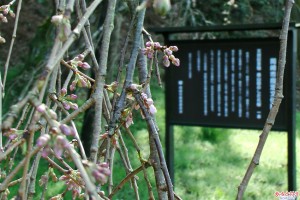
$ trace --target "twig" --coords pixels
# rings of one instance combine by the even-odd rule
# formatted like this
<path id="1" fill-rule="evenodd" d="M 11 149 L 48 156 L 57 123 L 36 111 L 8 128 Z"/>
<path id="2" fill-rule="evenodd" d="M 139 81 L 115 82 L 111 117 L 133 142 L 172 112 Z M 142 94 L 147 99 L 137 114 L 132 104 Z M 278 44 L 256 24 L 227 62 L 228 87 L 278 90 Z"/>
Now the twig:
<path id="1" fill-rule="evenodd" d="M 21 145 L 25 142 L 25 139 L 23 138 L 21 139 L 9 146 L 10 147 L 3 152 L 0 152 L 0 161 L 1 161 L 6 158 L 8 154 L 12 152 L 15 148 Z"/>
<path id="2" fill-rule="evenodd" d="M 22 4 L 22 0 L 19 0 L 17 9 L 15 21 L 14 28 L 12 36 L 12 40 L 11 41 L 9 50 L 6 62 L 4 68 L 4 74 L 2 88 L 3 96 L 4 98 L 5 92 L 5 87 L 7 75 L 9 64 L 14 43 L 16 36 L 18 24 L 20 13 L 21 8 Z M 12 2 L 14 2 L 13 0 Z"/>
<path id="3" fill-rule="evenodd" d="M 144 166 L 141 166 L 136 169 L 126 176 L 114 189 L 109 195 L 108 198 L 111 199 L 112 199 L 113 196 L 124 186 L 126 182 L 130 181 L 133 177 L 141 171 L 143 170 L 143 167 L 147 168 L 151 166 L 150 163 L 146 162 Z"/>
<path id="4" fill-rule="evenodd" d="M 92 82 L 93 82 L 94 84 L 95 80 L 85 74 L 80 71 L 73 68 L 73 67 L 63 60 L 61 60 L 61 64 L 62 64 L 68 68 L 74 72 L 72 73 L 77 73 L 86 78 Z"/>
<path id="5" fill-rule="evenodd" d="M 294 4 L 294 0 L 286 0 L 285 11 L 282 28 L 280 35 L 280 47 L 278 67 L 276 81 L 275 96 L 273 101 L 272 106 L 267 118 L 256 149 L 252 159 L 245 174 L 243 179 L 238 188 L 238 192 L 236 198 L 237 200 L 241 200 L 251 177 L 253 173 L 255 168 L 259 163 L 260 158 L 266 141 L 269 133 L 275 121 L 281 102 L 283 98 L 283 84 L 284 72 L 286 60 L 286 52 L 287 46 L 288 30 L 291 10 Z"/>

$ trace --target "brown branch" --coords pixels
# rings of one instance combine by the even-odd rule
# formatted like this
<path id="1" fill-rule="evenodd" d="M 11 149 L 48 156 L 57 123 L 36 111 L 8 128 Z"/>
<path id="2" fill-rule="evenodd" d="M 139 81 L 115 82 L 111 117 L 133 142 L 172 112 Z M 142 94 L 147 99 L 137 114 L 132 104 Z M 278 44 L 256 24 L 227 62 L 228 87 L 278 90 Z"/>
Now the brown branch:
<path id="1" fill-rule="evenodd" d="M 126 176 L 114 189 L 112 192 L 112 193 L 109 194 L 108 198 L 111 199 L 112 199 L 112 198 L 125 184 L 126 183 L 129 181 L 137 174 L 141 171 L 144 169 L 142 168 L 147 168 L 151 166 L 150 163 L 146 162 L 144 165 L 143 167 L 143 165 L 139 167 Z"/>
<path id="2" fill-rule="evenodd" d="M 164 189 L 168 191 L 169 199 L 172 200 L 174 199 L 173 185 L 172 184 L 169 173 L 167 167 L 162 148 L 157 130 L 157 128 L 150 114 L 147 110 L 145 106 L 142 101 L 140 92 L 137 90 L 135 90 L 130 88 L 127 89 L 134 93 L 133 94 L 142 111 L 144 116 L 147 123 L 148 129 L 150 136 L 150 140 L 153 139 L 156 149 L 159 159 L 159 163 L 164 176 L 166 185 L 166 188 L 164 188 L 158 187 L 158 191 L 162 193 L 163 193 Z M 163 184 L 162 187 L 164 187 Z M 158 164 L 158 163 L 154 163 L 157 164 Z"/>
<path id="3" fill-rule="evenodd" d="M 89 160 L 96 162 L 97 158 L 97 152 L 98 148 L 99 138 L 101 131 L 102 119 L 101 121 L 102 114 L 103 92 L 105 81 L 106 74 L 107 70 L 108 54 L 111 34 L 113 29 L 114 17 L 115 10 L 116 4 L 116 0 L 109 0 L 108 5 L 106 17 L 104 23 L 104 33 L 103 39 L 101 44 L 100 55 L 99 68 L 95 70 L 97 70 L 96 75 L 96 86 L 94 94 L 92 95 L 95 100 L 95 115 L 94 117 L 95 119 L 93 123 L 92 142 L 90 150 L 90 156 Z M 108 153 L 109 152 L 109 148 L 108 147 L 107 152 Z M 107 143 L 110 144 L 110 142 Z"/>
<path id="4" fill-rule="evenodd" d="M 280 47 L 278 67 L 276 81 L 275 96 L 273 101 L 272 106 L 267 118 L 256 149 L 252 159 L 245 174 L 243 179 L 238 188 L 238 192 L 236 198 L 237 200 L 241 200 L 252 175 L 255 168 L 259 163 L 262 152 L 269 133 L 275 121 L 281 102 L 283 98 L 283 84 L 284 72 L 286 60 L 286 54 L 287 44 L 288 30 L 290 18 L 291 10 L 294 4 L 294 0 L 286 0 L 285 11 L 282 28 L 280 35 Z"/>

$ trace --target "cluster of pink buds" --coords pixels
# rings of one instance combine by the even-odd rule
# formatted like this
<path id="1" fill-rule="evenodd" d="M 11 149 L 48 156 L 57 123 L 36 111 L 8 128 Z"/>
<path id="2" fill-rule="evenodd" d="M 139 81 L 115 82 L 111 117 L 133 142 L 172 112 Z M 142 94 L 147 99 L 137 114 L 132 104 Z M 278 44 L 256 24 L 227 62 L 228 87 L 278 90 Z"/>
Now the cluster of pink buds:
<path id="1" fill-rule="evenodd" d="M 0 14 L 0 21 L 4 23 L 7 23 L 8 21 L 6 16 L 9 15 L 14 18 L 15 16 L 15 14 L 11 8 L 11 3 L 9 4 L 0 6 L 0 12 L 3 12 L 1 13 Z"/>
<path id="2" fill-rule="evenodd" d="M 76 56 L 72 59 L 73 60 L 68 61 L 68 65 L 69 63 L 75 71 L 77 71 L 79 67 L 80 68 L 84 70 L 90 69 L 91 67 L 87 62 L 83 62 L 84 58 L 85 58 L 84 54 L 80 54 Z M 75 78 L 72 82 L 70 86 L 70 90 L 73 91 L 76 89 L 76 86 L 81 87 L 85 87 L 90 88 L 91 86 L 91 84 L 89 80 L 85 77 L 78 73 L 75 73 Z"/>
<path id="3" fill-rule="evenodd" d="M 84 54 L 80 54 L 78 55 L 68 62 L 73 68 L 77 69 L 79 67 L 85 70 L 90 69 L 91 67 L 87 62 L 83 62 L 84 58 L 85 58 Z"/>
<path id="4" fill-rule="evenodd" d="M 73 91 L 76 89 L 76 86 L 80 87 L 84 87 L 91 88 L 91 84 L 89 80 L 83 76 L 77 73 L 75 73 L 75 78 L 72 82 L 70 86 L 70 90 Z"/>
<path id="5" fill-rule="evenodd" d="M 67 110 L 71 109 L 76 110 L 78 109 L 78 105 L 76 103 L 70 102 L 77 99 L 77 95 L 75 94 L 73 94 L 67 95 L 67 90 L 66 88 L 62 88 L 59 95 L 58 96 L 58 100 L 62 103 L 63 107 Z"/>
<path id="6" fill-rule="evenodd" d="M 93 170 L 92 169 L 92 174 L 96 181 L 100 183 L 101 184 L 105 184 L 107 181 L 108 177 L 111 173 L 110 168 L 109 170 L 109 165 L 106 163 L 100 163 L 102 164 L 97 164 Z"/>
<path id="7" fill-rule="evenodd" d="M 173 65 L 178 66 L 180 65 L 180 60 L 173 55 L 173 52 L 177 52 L 178 51 L 178 47 L 176 46 L 172 46 L 168 47 L 160 45 L 160 43 L 158 42 L 154 42 L 148 41 L 147 43 L 146 41 L 146 46 L 143 50 L 142 48 L 142 53 L 148 57 L 150 59 L 152 59 L 154 56 L 155 51 L 161 51 L 164 53 L 163 60 L 163 64 L 165 67 L 169 67 L 171 62 L 172 62 Z"/>
<path id="8" fill-rule="evenodd" d="M 103 185 L 104 184 L 107 182 L 108 176 L 112 175 L 111 174 L 111 170 L 109 168 L 109 164 L 104 162 L 96 164 L 91 162 L 87 160 L 83 160 L 82 162 L 85 167 L 86 167 L 87 171 L 95 183 L 96 182 L 97 182 Z"/>
<path id="9" fill-rule="evenodd" d="M 67 175 L 62 175 L 59 179 L 60 181 L 64 181 L 66 185 L 68 190 L 71 191 L 72 191 L 72 195 L 73 199 L 75 199 L 80 195 L 81 189 L 82 191 L 81 185 L 84 185 L 84 183 L 80 175 L 80 172 L 73 170 L 70 175 L 66 176 Z"/>
<path id="10" fill-rule="evenodd" d="M 173 55 L 173 51 L 174 52 L 178 51 L 178 47 L 176 46 L 171 46 L 169 47 L 165 49 L 164 48 L 163 64 L 165 67 L 169 67 L 170 65 L 170 61 L 171 61 L 173 65 L 178 66 L 180 65 L 180 60 Z"/>
<path id="11" fill-rule="evenodd" d="M 143 93 L 141 93 L 141 97 L 145 106 L 150 114 L 152 114 L 152 115 L 156 113 L 157 111 L 156 107 L 154 106 L 154 102 L 152 98 L 148 98 L 147 94 Z M 135 107 L 136 110 L 140 108 L 140 107 L 137 103 Z"/>

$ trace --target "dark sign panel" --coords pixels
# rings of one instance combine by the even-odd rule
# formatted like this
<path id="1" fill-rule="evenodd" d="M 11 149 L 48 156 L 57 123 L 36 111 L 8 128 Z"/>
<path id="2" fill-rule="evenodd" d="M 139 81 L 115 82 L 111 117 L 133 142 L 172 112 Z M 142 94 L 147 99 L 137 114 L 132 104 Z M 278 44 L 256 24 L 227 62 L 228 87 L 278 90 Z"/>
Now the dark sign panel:
<path id="1" fill-rule="evenodd" d="M 221 40 L 175 41 L 173 44 L 178 46 L 179 50 L 175 55 L 181 60 L 181 67 L 173 67 L 167 70 L 166 77 L 167 105 L 167 121 L 171 124 L 187 124 L 220 127 L 229 127 L 261 129 L 264 124 L 270 109 L 275 93 L 276 73 L 278 61 L 279 47 L 279 38 L 251 38 L 253 39 L 233 40 Z M 287 101 L 284 97 L 275 123 L 274 129 L 279 130 L 287 130 L 289 115 Z M 291 76 L 292 53 L 290 53 L 292 44 L 293 43 L 289 42 L 285 75 L 284 92 L 284 96 L 288 96 L 290 81 L 288 77 Z"/>

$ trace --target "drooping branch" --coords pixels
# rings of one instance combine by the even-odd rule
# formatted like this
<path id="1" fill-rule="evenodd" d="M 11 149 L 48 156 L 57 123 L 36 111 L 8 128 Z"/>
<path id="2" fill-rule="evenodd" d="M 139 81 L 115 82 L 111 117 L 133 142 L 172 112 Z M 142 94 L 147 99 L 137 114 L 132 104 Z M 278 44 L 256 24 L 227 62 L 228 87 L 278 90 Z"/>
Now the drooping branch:
<path id="1" fill-rule="evenodd" d="M 273 101 L 272 106 L 267 118 L 257 146 L 255 152 L 246 172 L 243 179 L 238 188 L 238 192 L 236 198 L 237 200 L 241 200 L 255 168 L 259 163 L 262 152 L 269 133 L 275 121 L 281 102 L 283 98 L 283 84 L 284 72 L 286 60 L 286 53 L 287 45 L 288 31 L 290 19 L 291 10 L 294 4 L 294 0 L 286 0 L 285 11 L 282 27 L 280 35 L 280 45 L 279 60 L 277 70 L 276 85 L 275 92 L 275 96 Z"/>
<path id="2" fill-rule="evenodd" d="M 109 1 L 108 6 L 106 18 L 104 24 L 104 34 L 103 39 L 101 45 L 100 54 L 99 69 L 96 69 L 96 86 L 95 91 L 93 95 L 93 97 L 95 100 L 95 119 L 93 125 L 92 141 L 90 153 L 90 158 L 88 158 L 96 163 L 99 138 L 101 131 L 101 120 L 102 114 L 103 92 L 107 68 L 108 58 L 108 53 L 110 41 L 111 34 L 114 26 L 113 24 L 114 22 L 114 15 L 116 3 L 116 0 L 113 0 Z"/>

